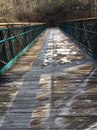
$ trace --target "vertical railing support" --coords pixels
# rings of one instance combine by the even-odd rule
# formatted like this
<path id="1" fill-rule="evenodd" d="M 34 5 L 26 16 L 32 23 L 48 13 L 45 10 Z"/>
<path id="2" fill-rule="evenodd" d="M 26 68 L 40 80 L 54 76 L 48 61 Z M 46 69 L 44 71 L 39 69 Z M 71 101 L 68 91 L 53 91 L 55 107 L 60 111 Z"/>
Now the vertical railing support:
<path id="1" fill-rule="evenodd" d="M 88 19 L 85 20 L 84 18 L 83 20 L 81 19 L 79 20 L 75 20 L 74 22 L 74 20 L 63 22 L 65 23 L 61 23 L 60 28 L 65 32 L 75 39 L 79 45 L 83 48 L 93 56 L 97 58 L 97 19 L 92 19 L 94 20 Z"/>
<path id="2" fill-rule="evenodd" d="M 11 57 L 10 58 L 11 60 L 14 56 L 14 52 L 12 40 L 10 40 L 8 41 L 9 45 L 9 49 Z M 10 28 L 7 32 L 7 37 L 11 37 L 11 33 Z"/>
<path id="3" fill-rule="evenodd" d="M 26 26 L 21 26 L 6 28 L 0 28 L 0 74 L 6 71 L 17 59 L 19 57 L 30 47 L 41 34 L 45 29 L 46 29 L 45 24 L 35 24 L 37 25 L 28 26 L 30 25 Z M 2 64 L 3 62 L 5 64 Z M 2 63 L 1 62 L 2 60 Z"/>

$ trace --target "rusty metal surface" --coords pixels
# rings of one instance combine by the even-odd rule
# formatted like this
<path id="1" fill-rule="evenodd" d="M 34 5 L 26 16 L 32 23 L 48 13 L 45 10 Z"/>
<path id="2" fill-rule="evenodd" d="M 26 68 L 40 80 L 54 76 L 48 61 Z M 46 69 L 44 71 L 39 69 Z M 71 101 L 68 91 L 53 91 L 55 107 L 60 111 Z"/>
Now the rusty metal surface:
<path id="1" fill-rule="evenodd" d="M 35 22 L 18 22 L 16 23 L 0 23 L 0 28 L 11 27 L 22 26 L 26 26 L 37 25 L 41 24 L 40 25 L 45 23 Z"/>
<path id="2" fill-rule="evenodd" d="M 12 129 L 19 130 L 57 130 L 55 129 L 62 130 L 92 130 L 97 129 L 97 77 L 97 73 L 96 62 L 89 56 L 88 56 L 79 49 L 71 39 L 64 34 L 57 28 L 53 28 L 48 30 L 49 31 L 45 39 L 43 43 L 44 36 L 39 40 L 34 48 L 30 48 L 28 52 L 25 53 L 11 69 L 0 78 L 2 80 L 0 96 L 0 102 L 1 104 L 0 111 L 3 115 L 0 114 L 1 123 L 0 130 L 14 130 Z M 10 102 L 11 104 L 8 108 L 7 105 L 3 106 L 3 104 Z M 36 54 L 37 50 L 39 51 L 37 57 Z M 5 81 L 4 77 L 8 76 Z M 6 113 L 4 116 L 4 110 L 5 109 Z M 41 44 L 41 48 L 40 50 L 39 44 Z M 10 95 L 6 98 L 7 94 Z"/>

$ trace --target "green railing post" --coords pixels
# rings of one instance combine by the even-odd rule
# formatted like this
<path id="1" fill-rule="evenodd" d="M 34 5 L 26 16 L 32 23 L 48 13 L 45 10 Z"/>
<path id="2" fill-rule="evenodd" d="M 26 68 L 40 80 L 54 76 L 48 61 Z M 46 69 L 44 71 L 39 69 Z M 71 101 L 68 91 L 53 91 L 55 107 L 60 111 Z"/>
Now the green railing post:
<path id="1" fill-rule="evenodd" d="M 79 20 L 77 20 L 73 21 L 75 20 L 67 21 L 65 22 L 60 24 L 60 27 L 64 32 L 68 34 L 73 38 L 75 39 L 73 40 L 76 40 L 78 45 L 79 45 L 83 48 L 88 52 L 90 53 L 88 54 L 92 53 L 90 54 L 96 58 L 97 58 L 97 19 L 92 19 L 94 20 L 88 19 L 85 20 L 84 18 L 83 20 L 81 19 Z"/>
<path id="2" fill-rule="evenodd" d="M 0 62 L 0 74 L 6 71 L 17 59 L 19 57 L 31 46 L 44 30 L 46 29 L 45 24 L 38 24 L 40 25 L 24 26 L 19 27 L 17 26 L 18 27 L 4 28 L 0 28 L 0 50 L 1 48 L 0 53 L 0 61 L 3 61 L 2 63 Z M 7 36 L 7 37 L 4 37 L 3 32 L 4 32 L 4 34 L 7 34 Z M 3 63 L 5 64 L 2 64 Z"/>
<path id="3" fill-rule="evenodd" d="M 27 34 L 25 34 L 23 39 L 24 45 L 25 47 L 27 44 Z M 24 26 L 23 28 L 23 32 L 25 33 L 26 32 L 26 28 Z"/>
<path id="4" fill-rule="evenodd" d="M 11 60 L 14 56 L 14 52 L 12 40 L 8 41 L 9 45 L 9 49 L 11 57 L 10 58 Z M 7 37 L 11 37 L 11 35 L 10 28 L 7 33 Z"/>
<path id="5" fill-rule="evenodd" d="M 5 62 L 6 63 L 8 61 L 6 49 L 5 43 L 3 42 L 4 43 L 0 43 L 1 45 L 2 50 L 0 51 L 2 51 L 1 54 L 1 60 Z M 0 33 L 0 40 L 3 40 L 4 38 L 3 30 L 1 30 Z"/>
<path id="6" fill-rule="evenodd" d="M 83 30 L 79 30 L 79 33 L 77 30 L 78 36 L 78 41 L 81 42 L 83 41 Z M 83 22 L 80 22 L 79 25 L 78 29 L 79 28 L 83 29 Z"/>

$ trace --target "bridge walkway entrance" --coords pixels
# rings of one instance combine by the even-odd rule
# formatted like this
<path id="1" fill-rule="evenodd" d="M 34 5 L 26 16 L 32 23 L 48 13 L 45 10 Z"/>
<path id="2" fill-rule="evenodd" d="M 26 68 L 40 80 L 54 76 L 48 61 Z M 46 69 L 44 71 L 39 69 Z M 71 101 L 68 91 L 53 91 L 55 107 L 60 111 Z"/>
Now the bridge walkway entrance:
<path id="1" fill-rule="evenodd" d="M 52 29 L 47 29 L 45 33 L 38 39 L 34 45 L 27 50 L 27 52 L 22 55 L 14 64 L 11 68 L 1 75 L 0 80 L 0 130 L 59 130 L 76 130 L 76 129 L 80 130 L 84 129 L 86 130 L 97 129 L 97 63 L 92 57 L 87 54 L 77 46 L 75 42 L 65 34 L 58 28 L 50 28 Z"/>

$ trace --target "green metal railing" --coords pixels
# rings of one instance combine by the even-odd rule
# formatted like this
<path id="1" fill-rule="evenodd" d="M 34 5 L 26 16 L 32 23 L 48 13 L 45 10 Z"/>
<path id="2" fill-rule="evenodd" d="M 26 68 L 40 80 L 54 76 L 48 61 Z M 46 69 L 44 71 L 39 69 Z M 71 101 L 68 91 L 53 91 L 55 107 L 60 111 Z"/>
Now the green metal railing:
<path id="1" fill-rule="evenodd" d="M 84 49 L 90 54 L 94 57 L 97 58 L 97 21 L 96 19 L 90 20 L 92 19 L 86 19 L 88 20 L 83 19 L 85 20 L 80 20 L 68 21 L 60 24 L 60 28 L 66 33 L 70 35 L 76 42 L 78 45 L 79 45 Z"/>
<path id="2" fill-rule="evenodd" d="M 0 28 L 0 74 L 7 70 L 16 60 L 16 59 L 24 53 L 34 42 L 41 34 L 46 28 L 46 25 L 44 24 L 38 24 L 40 25 L 26 26 L 21 26 L 21 27 L 19 26 L 7 28 Z"/>

